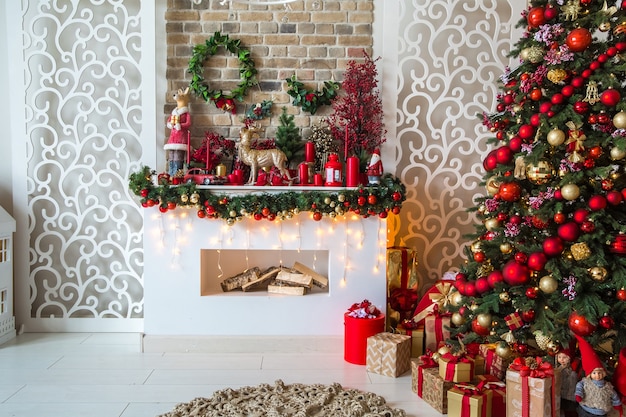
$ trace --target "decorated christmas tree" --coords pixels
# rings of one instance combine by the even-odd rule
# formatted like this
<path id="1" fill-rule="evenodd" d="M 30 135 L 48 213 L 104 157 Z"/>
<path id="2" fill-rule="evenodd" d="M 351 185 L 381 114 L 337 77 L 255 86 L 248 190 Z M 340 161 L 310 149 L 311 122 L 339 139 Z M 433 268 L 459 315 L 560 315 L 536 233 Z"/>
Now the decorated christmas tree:
<path id="1" fill-rule="evenodd" d="M 293 115 L 288 114 L 286 107 L 282 107 L 282 112 L 279 118 L 280 126 L 277 127 L 275 143 L 277 148 L 281 150 L 285 155 L 287 157 L 288 165 L 299 157 L 303 157 L 304 151 L 304 143 L 301 138 L 299 130 L 295 124 Z"/>
<path id="2" fill-rule="evenodd" d="M 626 204 L 626 101 L 626 2 L 598 0 L 543 1 L 531 1 L 519 24 L 525 31 L 511 52 L 516 64 L 503 75 L 501 93 L 494 113 L 483 116 L 483 123 L 494 135 L 489 139 L 494 148 L 484 159 L 486 194 L 476 200 L 475 211 L 480 223 L 466 250 L 467 260 L 456 276 L 456 292 L 447 308 L 452 313 L 453 339 L 497 343 L 496 353 L 504 357 L 514 354 L 551 354 L 575 345 L 577 335 L 587 340 L 611 372 L 621 348 L 626 347 Z"/>
<path id="3" fill-rule="evenodd" d="M 343 143 L 345 157 L 356 156 L 360 158 L 362 169 L 366 166 L 372 153 L 386 140 L 383 119 L 382 101 L 378 89 L 376 60 L 371 59 L 364 51 L 364 59 L 361 63 L 351 59 L 348 63 L 342 84 L 343 92 L 332 104 L 333 112 L 329 117 L 329 127 L 334 138 Z"/>

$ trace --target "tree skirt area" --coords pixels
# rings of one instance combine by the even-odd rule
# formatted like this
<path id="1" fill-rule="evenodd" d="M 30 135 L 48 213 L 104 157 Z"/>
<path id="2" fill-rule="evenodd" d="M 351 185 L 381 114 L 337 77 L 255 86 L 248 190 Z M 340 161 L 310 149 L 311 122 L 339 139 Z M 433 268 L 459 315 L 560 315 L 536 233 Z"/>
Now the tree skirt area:
<path id="1" fill-rule="evenodd" d="M 320 416 L 333 417 L 406 417 L 405 411 L 398 409 L 394 409 L 388 406 L 384 398 L 375 394 L 352 389 L 344 389 L 338 382 L 331 385 L 313 384 L 284 384 L 282 380 L 277 380 L 273 386 L 269 384 L 263 384 L 253 387 L 245 387 L 238 389 L 228 389 L 217 391 L 209 398 L 197 398 L 190 402 L 178 404 L 174 410 L 158 417 L 285 417 L 289 416 L 298 417 Z"/>

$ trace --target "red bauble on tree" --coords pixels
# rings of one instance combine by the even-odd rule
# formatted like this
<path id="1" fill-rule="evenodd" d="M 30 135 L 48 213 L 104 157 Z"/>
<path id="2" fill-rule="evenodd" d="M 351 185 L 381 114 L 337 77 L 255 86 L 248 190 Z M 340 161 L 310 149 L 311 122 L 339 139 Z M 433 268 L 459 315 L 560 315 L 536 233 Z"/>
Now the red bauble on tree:
<path id="1" fill-rule="evenodd" d="M 566 39 L 566 43 L 570 50 L 574 52 L 579 52 L 583 51 L 588 48 L 592 40 L 592 36 L 588 29 L 584 28 L 576 28 L 571 31 L 568 35 Z"/>
<path id="2" fill-rule="evenodd" d="M 618 90 L 611 88 L 608 89 L 601 93 L 600 97 L 600 101 L 606 106 L 610 107 L 614 107 L 615 106 L 620 102 L 621 96 Z"/>
<path id="3" fill-rule="evenodd" d="M 558 256 L 562 253 L 564 249 L 564 245 L 563 241 L 560 237 L 556 236 L 550 236 L 545 239 L 542 246 L 545 254 L 550 257 Z"/>
<path id="4" fill-rule="evenodd" d="M 529 270 L 527 266 L 519 263 L 514 260 L 510 260 L 502 269 L 502 273 L 504 281 L 508 284 L 513 286 L 526 284 L 530 279 L 530 274 Z"/>
<path id="5" fill-rule="evenodd" d="M 498 193 L 503 200 L 509 202 L 513 202 L 518 200 L 521 196 L 521 188 L 519 184 L 515 182 L 507 182 L 500 185 Z"/>
<path id="6" fill-rule="evenodd" d="M 485 336 L 489 335 L 490 331 L 490 328 L 482 326 L 478 321 L 477 319 L 473 319 L 471 323 L 471 327 L 473 332 L 481 336 Z"/>
<path id="7" fill-rule="evenodd" d="M 537 28 L 543 24 L 544 24 L 546 20 L 543 7 L 537 6 L 539 7 L 534 7 L 530 9 L 528 13 L 527 18 L 528 25 L 533 28 Z"/>
<path id="8" fill-rule="evenodd" d="M 588 319 L 575 311 L 570 314 L 568 321 L 568 325 L 571 330 L 576 334 L 582 337 L 590 336 L 595 330 L 596 326 L 590 323 Z"/>

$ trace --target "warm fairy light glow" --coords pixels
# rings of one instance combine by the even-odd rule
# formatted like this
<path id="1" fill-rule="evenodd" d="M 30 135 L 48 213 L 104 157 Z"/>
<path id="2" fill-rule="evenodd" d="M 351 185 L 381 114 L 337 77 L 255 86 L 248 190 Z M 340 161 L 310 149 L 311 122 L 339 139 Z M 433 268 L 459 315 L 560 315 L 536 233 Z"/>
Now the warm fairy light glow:
<path id="1" fill-rule="evenodd" d="M 340 288 L 345 288 L 347 286 L 347 282 L 345 276 L 341 279 L 340 284 Z"/>

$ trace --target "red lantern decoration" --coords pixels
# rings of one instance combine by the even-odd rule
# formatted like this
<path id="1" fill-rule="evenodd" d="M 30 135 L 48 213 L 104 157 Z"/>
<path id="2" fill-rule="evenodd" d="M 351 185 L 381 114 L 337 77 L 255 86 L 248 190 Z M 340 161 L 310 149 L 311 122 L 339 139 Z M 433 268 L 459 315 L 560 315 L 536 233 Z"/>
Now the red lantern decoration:
<path id="1" fill-rule="evenodd" d="M 590 45 L 592 40 L 592 36 L 588 29 L 584 28 L 576 28 L 571 31 L 568 35 L 566 39 L 566 43 L 570 50 L 574 52 L 580 52 L 585 50 Z"/>
<path id="2" fill-rule="evenodd" d="M 506 263 L 502 269 L 503 280 L 508 284 L 512 286 L 523 285 L 527 283 L 530 279 L 530 272 L 527 266 L 519 263 L 514 260 L 510 260 L 507 264 Z"/>
<path id="3" fill-rule="evenodd" d="M 579 314 L 574 310 L 570 315 L 568 321 L 568 325 L 571 330 L 578 336 L 585 337 L 590 335 L 596 330 L 596 326 L 590 323 L 587 318 Z"/>

